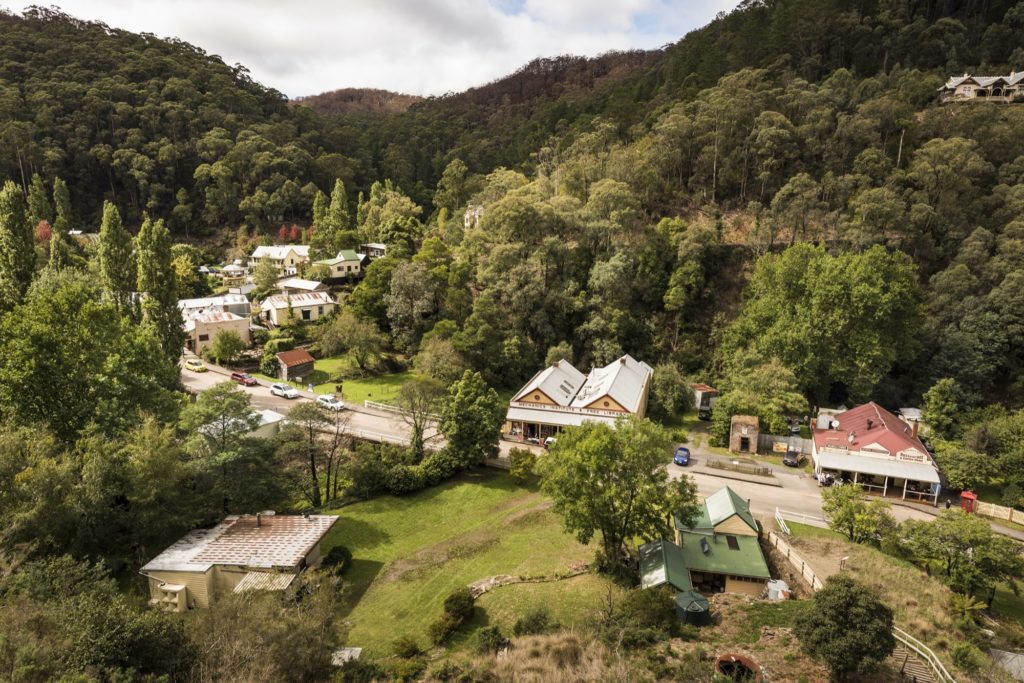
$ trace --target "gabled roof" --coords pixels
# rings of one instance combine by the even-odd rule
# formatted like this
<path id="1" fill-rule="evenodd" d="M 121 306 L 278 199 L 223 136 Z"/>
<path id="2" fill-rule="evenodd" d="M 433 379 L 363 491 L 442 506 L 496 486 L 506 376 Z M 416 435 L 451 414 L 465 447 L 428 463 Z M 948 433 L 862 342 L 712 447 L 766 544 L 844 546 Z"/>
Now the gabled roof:
<path id="1" fill-rule="evenodd" d="M 197 323 L 212 324 L 244 320 L 243 317 L 228 311 L 201 311 L 188 316 L 184 324 L 184 328 L 186 332 L 190 332 L 194 330 Z"/>
<path id="2" fill-rule="evenodd" d="M 259 516 L 228 516 L 214 528 L 191 531 L 142 567 L 141 571 L 206 571 L 215 565 L 231 565 L 271 569 L 298 569 L 302 561 L 322 539 L 339 518 L 332 515 L 312 515 L 308 516 L 267 514 Z"/>
<path id="3" fill-rule="evenodd" d="M 276 295 L 266 298 L 261 304 L 261 311 L 277 310 L 310 306 L 332 304 L 336 302 L 327 292 L 321 291 L 316 292 L 301 292 L 289 295 L 285 294 Z"/>
<path id="4" fill-rule="evenodd" d="M 567 361 L 561 360 L 556 362 L 551 366 L 539 372 L 514 396 L 513 401 L 517 401 L 539 390 L 558 405 L 565 407 L 571 404 L 584 382 L 585 376 Z"/>
<path id="5" fill-rule="evenodd" d="M 298 256 L 305 258 L 309 258 L 309 251 L 310 247 L 307 245 L 275 245 L 271 246 L 257 246 L 251 256 L 252 259 L 269 258 L 276 260 L 284 259 L 290 251 L 294 251 Z"/>
<path id="6" fill-rule="evenodd" d="M 180 299 L 178 302 L 178 308 L 186 311 L 191 310 L 207 308 L 215 306 L 244 305 L 249 303 L 248 298 L 240 294 L 225 294 L 220 296 L 186 299 Z"/>
<path id="7" fill-rule="evenodd" d="M 673 543 L 660 539 L 644 544 L 639 550 L 641 585 L 642 589 L 659 586 L 667 583 L 679 591 L 689 591 L 693 588 L 681 548 Z"/>
<path id="8" fill-rule="evenodd" d="M 653 371 L 647 364 L 636 360 L 627 354 L 603 368 L 595 368 L 588 376 L 585 383 L 571 403 L 573 407 L 583 408 L 604 396 L 608 396 L 628 411 L 637 412 L 643 399 L 644 389 Z"/>
<path id="9" fill-rule="evenodd" d="M 816 447 L 820 449 L 826 447 L 841 448 L 853 453 L 859 452 L 866 446 L 876 444 L 886 450 L 894 457 L 898 452 L 913 449 L 928 457 L 928 452 L 918 437 L 914 437 L 912 427 L 892 413 L 872 401 L 832 416 L 832 421 L 839 424 L 835 429 L 813 429 L 813 437 Z"/>
<path id="10" fill-rule="evenodd" d="M 675 516 L 675 525 L 677 529 L 705 534 L 713 533 L 715 527 L 734 516 L 739 516 L 754 532 L 758 531 L 758 526 L 749 509 L 747 502 L 738 496 L 730 487 L 725 486 L 712 494 L 705 499 L 700 511 L 700 515 L 692 527 L 683 526 L 679 518 Z"/>
<path id="11" fill-rule="evenodd" d="M 313 265 L 326 265 L 331 266 L 349 262 L 362 262 L 362 256 L 353 250 L 341 250 L 334 258 L 315 261 Z"/>

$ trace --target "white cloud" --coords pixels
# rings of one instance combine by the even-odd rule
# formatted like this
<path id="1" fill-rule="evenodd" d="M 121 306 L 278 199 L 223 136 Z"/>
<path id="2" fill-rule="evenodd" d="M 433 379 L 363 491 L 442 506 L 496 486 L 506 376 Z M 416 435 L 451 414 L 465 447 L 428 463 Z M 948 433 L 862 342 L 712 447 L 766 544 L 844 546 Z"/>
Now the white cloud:
<path id="1" fill-rule="evenodd" d="M 718 11 L 731 9 L 737 0 L 413 0 L 292 0 L 64 0 L 60 7 L 69 14 L 129 30 L 182 38 L 229 62 L 245 64 L 256 79 L 294 97 L 345 87 L 373 87 L 424 95 L 458 91 L 502 77 L 534 58 L 564 54 L 596 55 L 613 49 L 654 48 L 678 39 L 688 31 L 710 21 Z"/>

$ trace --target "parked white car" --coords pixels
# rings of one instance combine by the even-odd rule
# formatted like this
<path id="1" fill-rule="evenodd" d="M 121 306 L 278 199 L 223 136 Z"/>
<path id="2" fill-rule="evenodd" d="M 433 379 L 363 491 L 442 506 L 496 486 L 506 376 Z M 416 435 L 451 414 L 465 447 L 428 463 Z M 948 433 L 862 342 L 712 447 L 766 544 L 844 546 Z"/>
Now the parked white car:
<path id="1" fill-rule="evenodd" d="M 288 399 L 293 399 L 298 398 L 299 394 L 296 389 L 287 384 L 279 383 L 271 384 L 270 393 L 273 395 L 279 396 Z"/>
<path id="2" fill-rule="evenodd" d="M 333 394 L 325 394 L 317 397 L 316 402 L 319 405 L 331 411 L 340 411 L 345 409 L 345 404 L 334 396 Z"/>

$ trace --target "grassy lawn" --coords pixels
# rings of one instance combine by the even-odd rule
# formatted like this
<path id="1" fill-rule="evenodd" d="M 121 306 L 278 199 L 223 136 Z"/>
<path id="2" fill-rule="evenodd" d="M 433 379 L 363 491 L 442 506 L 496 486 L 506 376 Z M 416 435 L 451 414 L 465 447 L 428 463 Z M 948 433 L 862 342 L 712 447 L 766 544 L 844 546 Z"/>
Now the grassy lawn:
<path id="1" fill-rule="evenodd" d="M 394 639 L 406 634 L 427 647 L 426 628 L 441 615 L 444 598 L 455 588 L 495 575 L 549 574 L 568 570 L 571 564 L 591 561 L 594 552 L 564 533 L 542 494 L 517 486 L 507 474 L 482 472 L 471 474 L 404 498 L 386 496 L 338 509 L 341 519 L 324 542 L 324 551 L 338 544 L 344 544 L 353 552 L 354 564 L 346 576 L 342 610 L 347 630 L 346 644 L 363 647 L 370 656 L 388 656 Z M 554 584 L 500 588 L 495 596 L 487 596 L 480 602 L 502 622 L 513 617 L 520 605 L 540 601 L 560 603 L 565 607 L 551 610 L 564 619 L 575 602 L 568 581 Z M 556 600 L 552 599 L 564 589 L 571 591 Z M 582 590 L 588 585 L 585 578 L 575 590 Z"/>
<path id="2" fill-rule="evenodd" d="M 386 373 L 367 377 L 347 378 L 342 381 L 343 386 L 344 400 L 356 404 L 361 404 L 367 400 L 389 403 L 393 402 L 403 384 L 416 376 L 412 369 L 400 372 Z M 313 373 L 300 386 L 304 389 L 309 382 L 313 382 L 315 393 L 320 394 L 336 393 L 337 384 L 332 379 L 342 372 L 354 368 L 353 362 L 346 355 L 316 360 Z M 278 379 L 258 373 L 253 373 L 257 377 L 272 382 Z M 296 386 L 300 385 L 296 382 L 292 382 Z"/>
<path id="3" fill-rule="evenodd" d="M 821 538 L 830 540 L 845 541 L 846 539 L 842 534 L 828 529 L 807 525 L 787 521 L 787 527 L 790 529 L 792 536 L 800 538 Z"/>

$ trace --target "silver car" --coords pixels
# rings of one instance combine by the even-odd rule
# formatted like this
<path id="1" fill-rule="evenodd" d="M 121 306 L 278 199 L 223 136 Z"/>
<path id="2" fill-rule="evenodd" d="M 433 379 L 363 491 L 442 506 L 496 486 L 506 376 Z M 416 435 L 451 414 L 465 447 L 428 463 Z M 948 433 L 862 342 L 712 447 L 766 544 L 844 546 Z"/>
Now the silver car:
<path id="1" fill-rule="evenodd" d="M 287 384 L 279 383 L 271 384 L 270 393 L 273 395 L 282 397 L 288 399 L 293 399 L 298 398 L 299 395 L 296 389 Z"/>
<path id="2" fill-rule="evenodd" d="M 325 394 L 317 397 L 316 402 L 320 406 L 332 411 L 340 411 L 345 409 L 345 404 L 334 396 L 333 394 Z"/>

